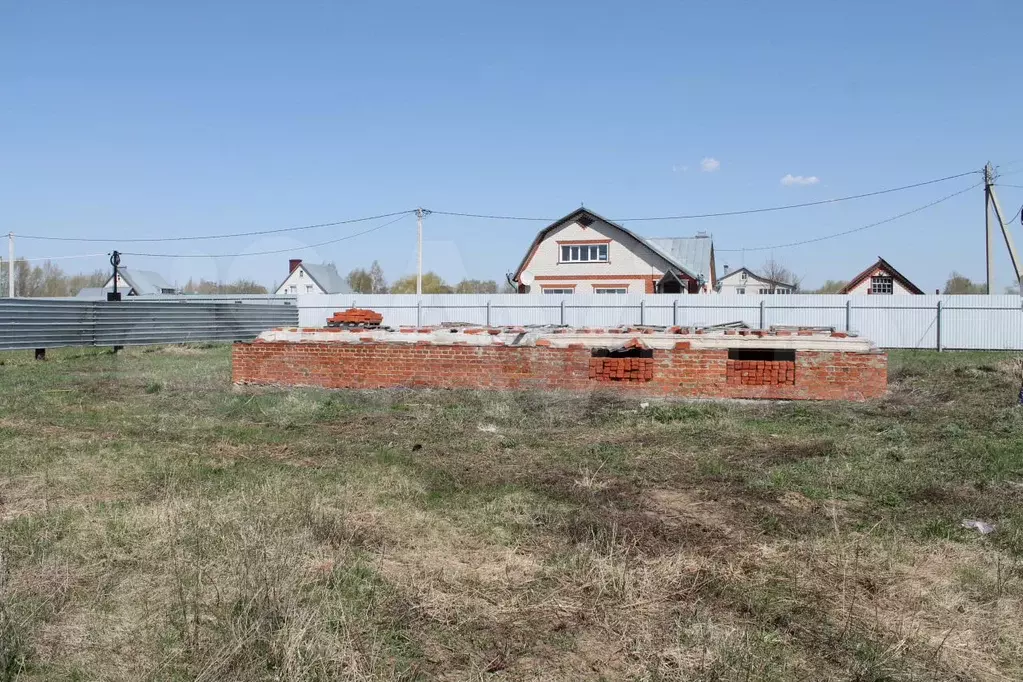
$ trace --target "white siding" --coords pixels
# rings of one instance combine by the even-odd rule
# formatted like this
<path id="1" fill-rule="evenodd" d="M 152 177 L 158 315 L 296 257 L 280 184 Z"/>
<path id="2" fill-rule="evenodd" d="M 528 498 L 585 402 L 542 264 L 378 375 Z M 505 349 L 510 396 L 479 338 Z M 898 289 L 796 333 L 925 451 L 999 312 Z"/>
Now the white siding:
<path id="1" fill-rule="evenodd" d="M 558 284 L 575 285 L 575 294 L 591 294 L 594 288 L 614 284 L 625 285 L 629 293 L 645 293 L 646 283 L 651 277 L 658 279 L 664 274 L 666 263 L 646 245 L 607 223 L 598 220 L 586 227 L 576 223 L 567 224 L 550 232 L 537 247 L 524 270 L 536 277 L 536 281 L 526 289 L 531 293 L 541 293 L 543 288 L 558 288 Z M 608 262 L 561 263 L 559 242 L 575 242 L 608 240 Z"/>
<path id="2" fill-rule="evenodd" d="M 718 280 L 721 286 L 719 293 L 724 294 L 739 294 L 738 289 L 744 289 L 744 294 L 760 294 L 760 289 L 770 289 L 773 287 L 776 291 L 781 290 L 791 292 L 793 288 L 774 285 L 747 273 L 747 280 L 740 279 L 742 271 L 735 271 L 723 277 Z"/>
<path id="3" fill-rule="evenodd" d="M 278 288 L 275 293 L 279 295 L 284 294 L 305 294 L 309 293 L 318 294 L 326 293 L 316 283 L 304 270 L 302 265 L 299 265 Z M 290 290 L 292 286 L 296 287 L 294 291 Z"/>

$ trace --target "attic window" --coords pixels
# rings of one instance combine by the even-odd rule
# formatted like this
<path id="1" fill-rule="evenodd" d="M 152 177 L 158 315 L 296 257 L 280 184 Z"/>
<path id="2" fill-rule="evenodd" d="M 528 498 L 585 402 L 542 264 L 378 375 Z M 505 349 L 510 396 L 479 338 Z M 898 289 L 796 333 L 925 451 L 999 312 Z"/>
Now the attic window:
<path id="1" fill-rule="evenodd" d="M 893 294 L 893 278 L 889 276 L 875 276 L 871 278 L 871 285 L 870 294 Z"/>
<path id="2" fill-rule="evenodd" d="M 587 227 L 593 224 L 594 220 L 593 218 L 586 216 L 581 216 L 576 222 L 583 227 Z"/>

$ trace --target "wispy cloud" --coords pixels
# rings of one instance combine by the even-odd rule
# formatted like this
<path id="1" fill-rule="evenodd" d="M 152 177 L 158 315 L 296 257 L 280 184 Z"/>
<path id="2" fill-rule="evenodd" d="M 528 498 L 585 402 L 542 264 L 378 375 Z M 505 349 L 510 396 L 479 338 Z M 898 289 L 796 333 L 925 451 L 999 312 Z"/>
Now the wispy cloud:
<path id="1" fill-rule="evenodd" d="M 807 176 L 787 174 L 781 178 L 781 184 L 786 186 L 803 185 L 814 185 L 819 183 L 820 179 L 816 176 Z"/>
<path id="2" fill-rule="evenodd" d="M 685 165 L 678 165 L 676 164 L 672 166 L 672 171 L 675 173 L 685 173 L 689 171 L 689 167 Z"/>
<path id="3" fill-rule="evenodd" d="M 701 171 L 710 173 L 719 170 L 721 165 L 720 161 L 712 157 L 707 157 L 701 160 L 700 165 Z"/>

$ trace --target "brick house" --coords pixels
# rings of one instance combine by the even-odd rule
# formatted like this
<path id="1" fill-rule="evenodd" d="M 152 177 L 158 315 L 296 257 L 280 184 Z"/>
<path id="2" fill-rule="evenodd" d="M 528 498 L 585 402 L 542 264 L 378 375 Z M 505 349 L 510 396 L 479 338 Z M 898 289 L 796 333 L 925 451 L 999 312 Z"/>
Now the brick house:
<path id="1" fill-rule="evenodd" d="M 522 293 L 568 294 L 573 293 L 711 293 L 716 282 L 713 244 L 710 237 L 702 235 L 691 238 L 646 238 L 585 208 L 580 208 L 546 227 L 538 233 L 511 279 Z"/>
<path id="2" fill-rule="evenodd" d="M 900 273 L 880 256 L 876 262 L 853 278 L 839 293 L 859 295 L 864 294 L 887 295 L 921 295 L 925 293 Z"/>

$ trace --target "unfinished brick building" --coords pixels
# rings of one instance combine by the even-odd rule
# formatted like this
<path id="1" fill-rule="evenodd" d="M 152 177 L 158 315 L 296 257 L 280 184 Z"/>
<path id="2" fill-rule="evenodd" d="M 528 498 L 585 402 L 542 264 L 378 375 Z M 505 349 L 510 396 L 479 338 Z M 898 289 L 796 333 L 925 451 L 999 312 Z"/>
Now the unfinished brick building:
<path id="1" fill-rule="evenodd" d="M 463 327 L 379 329 L 327 328 L 281 329 L 265 332 L 254 342 L 236 344 L 233 351 L 233 381 L 242 384 L 268 384 L 352 389 L 409 388 L 590 391 L 611 389 L 638 396 L 829 400 L 865 400 L 883 396 L 887 385 L 887 356 L 864 339 L 830 331 L 649 329 L 645 328 L 596 329 Z"/>

